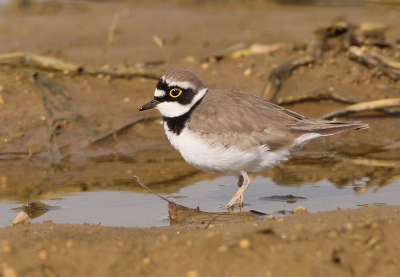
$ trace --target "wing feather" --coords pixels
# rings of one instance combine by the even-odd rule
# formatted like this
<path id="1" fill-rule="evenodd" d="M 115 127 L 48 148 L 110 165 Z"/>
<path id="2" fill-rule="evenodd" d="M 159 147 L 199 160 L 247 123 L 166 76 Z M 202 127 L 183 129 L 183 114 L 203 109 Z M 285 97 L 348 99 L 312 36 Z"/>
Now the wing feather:
<path id="1" fill-rule="evenodd" d="M 188 127 L 195 132 L 200 134 L 203 139 L 229 148 L 233 147 L 244 151 L 255 147 L 262 146 L 272 150 L 291 147 L 296 144 L 296 139 L 305 134 L 316 133 L 324 136 L 338 133 L 354 129 L 363 129 L 368 128 L 368 125 L 357 122 L 344 122 L 319 120 L 303 116 L 292 111 L 286 109 L 256 96 L 235 91 L 221 90 L 210 90 L 192 112 Z"/>

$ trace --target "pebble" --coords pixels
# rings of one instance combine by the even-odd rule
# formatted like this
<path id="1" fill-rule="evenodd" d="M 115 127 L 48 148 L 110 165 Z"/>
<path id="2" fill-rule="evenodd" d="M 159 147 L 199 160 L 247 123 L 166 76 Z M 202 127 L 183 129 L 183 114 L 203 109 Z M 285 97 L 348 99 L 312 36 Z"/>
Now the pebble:
<path id="1" fill-rule="evenodd" d="M 22 211 L 23 212 L 20 212 L 12 222 L 12 226 L 18 225 L 21 224 L 29 223 L 29 217 L 27 213 Z"/>
<path id="2" fill-rule="evenodd" d="M 143 264 L 146 265 L 150 264 L 151 262 L 151 261 L 150 257 L 145 257 L 142 261 Z"/>
<path id="3" fill-rule="evenodd" d="M 336 231 L 334 230 L 332 230 L 328 232 L 327 235 L 328 238 L 336 238 L 338 235 Z"/>
<path id="4" fill-rule="evenodd" d="M 43 261 L 47 260 L 47 251 L 45 250 L 40 250 L 38 254 L 39 259 Z"/>
<path id="5" fill-rule="evenodd" d="M 239 242 L 239 247 L 242 249 L 249 249 L 251 244 L 249 239 L 241 239 Z"/>
<path id="6" fill-rule="evenodd" d="M 68 240 L 65 245 L 67 248 L 71 248 L 73 244 L 73 241 L 72 240 Z"/>
<path id="7" fill-rule="evenodd" d="M 187 62 L 191 63 L 195 63 L 196 62 L 196 58 L 193 56 L 190 55 L 186 57 L 185 60 Z"/>
<path id="8" fill-rule="evenodd" d="M 201 69 L 205 70 L 209 68 L 210 64 L 209 66 L 209 63 L 202 63 L 200 67 L 201 67 Z"/>
<path id="9" fill-rule="evenodd" d="M 344 229 L 350 231 L 354 229 L 354 227 L 352 223 L 350 222 L 349 222 L 344 225 Z"/>
<path id="10" fill-rule="evenodd" d="M 4 277 L 18 277 L 18 275 L 14 269 L 6 264 L 3 264 L 2 275 Z"/>
<path id="11" fill-rule="evenodd" d="M 293 213 L 294 214 L 298 214 L 305 213 L 307 212 L 307 208 L 303 206 L 298 206 L 294 208 Z"/>
<path id="12" fill-rule="evenodd" d="M 199 275 L 198 271 L 196 270 L 188 270 L 186 275 L 188 276 L 186 277 L 198 277 Z"/>
<path id="13" fill-rule="evenodd" d="M 268 215 L 267 219 L 270 220 L 276 219 L 274 218 L 276 217 L 272 214 Z"/>

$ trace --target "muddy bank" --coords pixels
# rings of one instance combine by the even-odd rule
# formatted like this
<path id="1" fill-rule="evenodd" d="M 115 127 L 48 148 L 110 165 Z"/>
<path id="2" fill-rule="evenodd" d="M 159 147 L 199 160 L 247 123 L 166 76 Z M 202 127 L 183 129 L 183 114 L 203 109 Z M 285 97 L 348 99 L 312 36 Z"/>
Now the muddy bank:
<path id="1" fill-rule="evenodd" d="M 250 221 L 241 223 L 201 224 L 196 226 L 142 229 L 122 228 L 82 225 L 60 225 L 47 222 L 42 224 L 24 225 L 0 229 L 0 258 L 2 262 L 2 276 L 124 276 L 128 275 L 143 276 L 342 276 L 397 276 L 400 272 L 399 261 L 400 255 L 398 246 L 400 235 L 399 206 L 395 207 L 368 207 L 355 210 L 324 212 L 315 214 L 301 214 L 277 220 Z"/>

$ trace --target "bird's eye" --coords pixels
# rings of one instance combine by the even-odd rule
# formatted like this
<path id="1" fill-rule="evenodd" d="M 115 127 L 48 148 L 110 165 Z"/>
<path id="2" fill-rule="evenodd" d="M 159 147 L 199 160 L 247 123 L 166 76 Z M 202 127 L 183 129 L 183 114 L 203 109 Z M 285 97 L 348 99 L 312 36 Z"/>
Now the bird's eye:
<path id="1" fill-rule="evenodd" d="M 169 94 L 172 98 L 176 98 L 180 96 L 182 92 L 182 90 L 177 88 L 174 88 L 170 90 Z"/>

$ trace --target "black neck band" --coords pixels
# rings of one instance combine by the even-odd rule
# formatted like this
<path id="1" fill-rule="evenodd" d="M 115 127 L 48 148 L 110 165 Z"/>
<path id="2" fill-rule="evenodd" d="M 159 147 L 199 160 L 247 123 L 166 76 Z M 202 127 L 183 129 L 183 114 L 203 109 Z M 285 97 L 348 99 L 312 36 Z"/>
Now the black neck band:
<path id="1" fill-rule="evenodd" d="M 176 117 L 163 117 L 164 121 L 165 122 L 166 122 L 169 129 L 171 131 L 175 134 L 178 135 L 181 133 L 185 126 L 187 121 L 188 121 L 190 116 L 192 112 L 198 105 L 202 100 L 201 98 L 188 112 L 180 116 Z"/>

